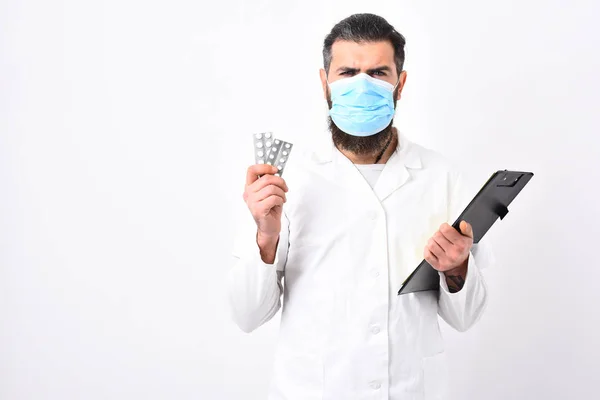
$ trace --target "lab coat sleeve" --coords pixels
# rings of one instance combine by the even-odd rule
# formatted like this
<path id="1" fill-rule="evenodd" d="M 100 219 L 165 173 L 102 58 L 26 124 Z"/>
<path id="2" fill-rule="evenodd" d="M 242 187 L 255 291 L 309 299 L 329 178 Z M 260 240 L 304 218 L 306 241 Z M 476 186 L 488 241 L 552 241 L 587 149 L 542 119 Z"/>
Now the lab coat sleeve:
<path id="1" fill-rule="evenodd" d="M 484 237 L 478 243 L 473 245 L 469 253 L 467 274 L 464 286 L 459 292 L 453 294 L 449 291 L 444 273 L 440 272 L 440 289 L 438 301 L 438 313 L 447 323 L 455 329 L 462 332 L 467 330 L 479 320 L 486 308 L 488 297 L 488 291 L 481 270 L 492 266 L 495 262 L 488 237 Z M 449 204 L 450 225 L 451 225 L 468 204 L 477 191 L 472 189 L 476 186 L 464 184 L 465 180 L 462 174 L 456 173 L 451 180 Z"/>
<path id="2" fill-rule="evenodd" d="M 275 315 L 281 306 L 281 298 L 283 290 L 282 281 L 287 254 L 289 230 L 289 222 L 284 212 L 282 218 L 282 225 L 274 263 L 268 264 L 262 261 L 259 248 L 256 242 L 256 226 L 251 218 L 247 223 L 243 224 L 238 233 L 233 252 L 234 264 L 228 274 L 228 295 L 232 316 L 236 324 L 245 332 L 249 333 L 268 321 Z"/>

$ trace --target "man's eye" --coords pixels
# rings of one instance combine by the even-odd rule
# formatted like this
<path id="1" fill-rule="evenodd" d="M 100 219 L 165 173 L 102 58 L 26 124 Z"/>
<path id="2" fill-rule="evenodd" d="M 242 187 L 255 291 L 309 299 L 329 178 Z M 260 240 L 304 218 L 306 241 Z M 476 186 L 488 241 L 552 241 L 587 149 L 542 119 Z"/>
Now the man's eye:
<path id="1" fill-rule="evenodd" d="M 385 73 L 382 71 L 375 71 L 371 74 L 373 75 L 380 76 L 385 76 Z"/>
<path id="2" fill-rule="evenodd" d="M 352 71 L 343 71 L 345 72 L 341 72 L 340 75 L 351 75 L 352 73 Z"/>

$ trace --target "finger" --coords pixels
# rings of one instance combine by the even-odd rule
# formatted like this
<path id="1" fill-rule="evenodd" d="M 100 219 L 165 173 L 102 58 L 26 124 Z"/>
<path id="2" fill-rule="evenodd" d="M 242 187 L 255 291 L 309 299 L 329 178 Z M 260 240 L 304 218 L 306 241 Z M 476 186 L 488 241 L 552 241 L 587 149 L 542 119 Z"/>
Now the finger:
<path id="1" fill-rule="evenodd" d="M 437 269 L 438 267 L 439 269 L 439 261 L 437 257 L 432 253 L 431 253 L 427 247 L 426 247 L 424 251 L 424 259 L 433 267 Z"/>
<path id="2" fill-rule="evenodd" d="M 275 207 L 279 206 L 283 206 L 284 202 L 283 198 L 279 196 L 274 195 L 265 199 L 258 203 L 260 207 L 264 209 L 264 215 L 266 215 Z"/>
<path id="3" fill-rule="evenodd" d="M 455 243 L 460 240 L 461 240 L 462 236 L 456 229 L 447 223 L 443 223 L 440 227 L 439 231 L 443 234 L 445 238 L 454 244 Z"/>
<path id="4" fill-rule="evenodd" d="M 452 247 L 453 244 L 440 230 L 433 235 L 432 239 L 446 252 Z"/>
<path id="5" fill-rule="evenodd" d="M 252 195 L 251 200 L 255 202 L 259 202 L 273 195 L 281 197 L 286 202 L 286 196 L 284 190 L 277 186 L 273 185 L 268 185 Z"/>
<path id="6" fill-rule="evenodd" d="M 474 238 L 474 234 L 472 226 L 467 222 L 463 220 L 462 220 L 459 225 L 462 235 L 466 236 L 472 239 Z"/>
<path id="7" fill-rule="evenodd" d="M 257 180 L 246 189 L 250 192 L 257 192 L 270 185 L 273 185 L 281 188 L 285 192 L 289 191 L 287 185 L 283 178 L 272 175 L 264 175 L 259 179 Z"/>
<path id="8" fill-rule="evenodd" d="M 246 185 L 250 185 L 260 178 L 260 176 L 267 174 L 274 174 L 277 172 L 277 168 L 275 166 L 267 164 L 257 164 L 250 166 L 247 170 Z"/>
<path id="9" fill-rule="evenodd" d="M 445 252 L 443 248 L 432 238 L 428 241 L 427 248 L 428 250 L 439 259 L 445 257 Z"/>

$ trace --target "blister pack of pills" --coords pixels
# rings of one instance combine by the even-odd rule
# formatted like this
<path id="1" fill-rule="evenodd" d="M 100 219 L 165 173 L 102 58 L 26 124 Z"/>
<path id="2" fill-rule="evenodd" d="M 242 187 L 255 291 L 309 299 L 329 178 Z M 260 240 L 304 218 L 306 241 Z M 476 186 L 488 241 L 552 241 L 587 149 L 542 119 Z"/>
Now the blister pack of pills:
<path id="1" fill-rule="evenodd" d="M 275 176 L 282 176 L 283 171 L 288 161 L 293 145 L 293 144 L 274 138 L 272 132 L 265 132 L 263 133 L 258 133 L 253 135 L 254 143 L 255 162 L 258 164 L 267 164 L 276 166 L 279 169 Z"/>

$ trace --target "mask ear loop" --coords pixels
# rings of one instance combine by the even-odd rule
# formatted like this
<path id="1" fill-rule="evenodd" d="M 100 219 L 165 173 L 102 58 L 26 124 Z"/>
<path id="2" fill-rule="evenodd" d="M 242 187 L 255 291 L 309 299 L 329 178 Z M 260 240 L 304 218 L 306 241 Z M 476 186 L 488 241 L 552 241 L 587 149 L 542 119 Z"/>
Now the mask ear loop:
<path id="1" fill-rule="evenodd" d="M 326 82 L 329 89 L 330 87 L 330 82 L 328 80 L 328 72 L 326 75 Z"/>
<path id="2" fill-rule="evenodd" d="M 330 82 L 328 80 L 328 75 L 326 75 L 326 79 L 327 87 L 329 94 L 331 94 L 331 89 Z"/>
<path id="3" fill-rule="evenodd" d="M 397 81 L 395 85 L 394 86 L 393 91 L 395 91 L 399 84 L 400 80 L 400 76 L 402 72 L 405 72 L 403 71 L 402 70 Z"/>

